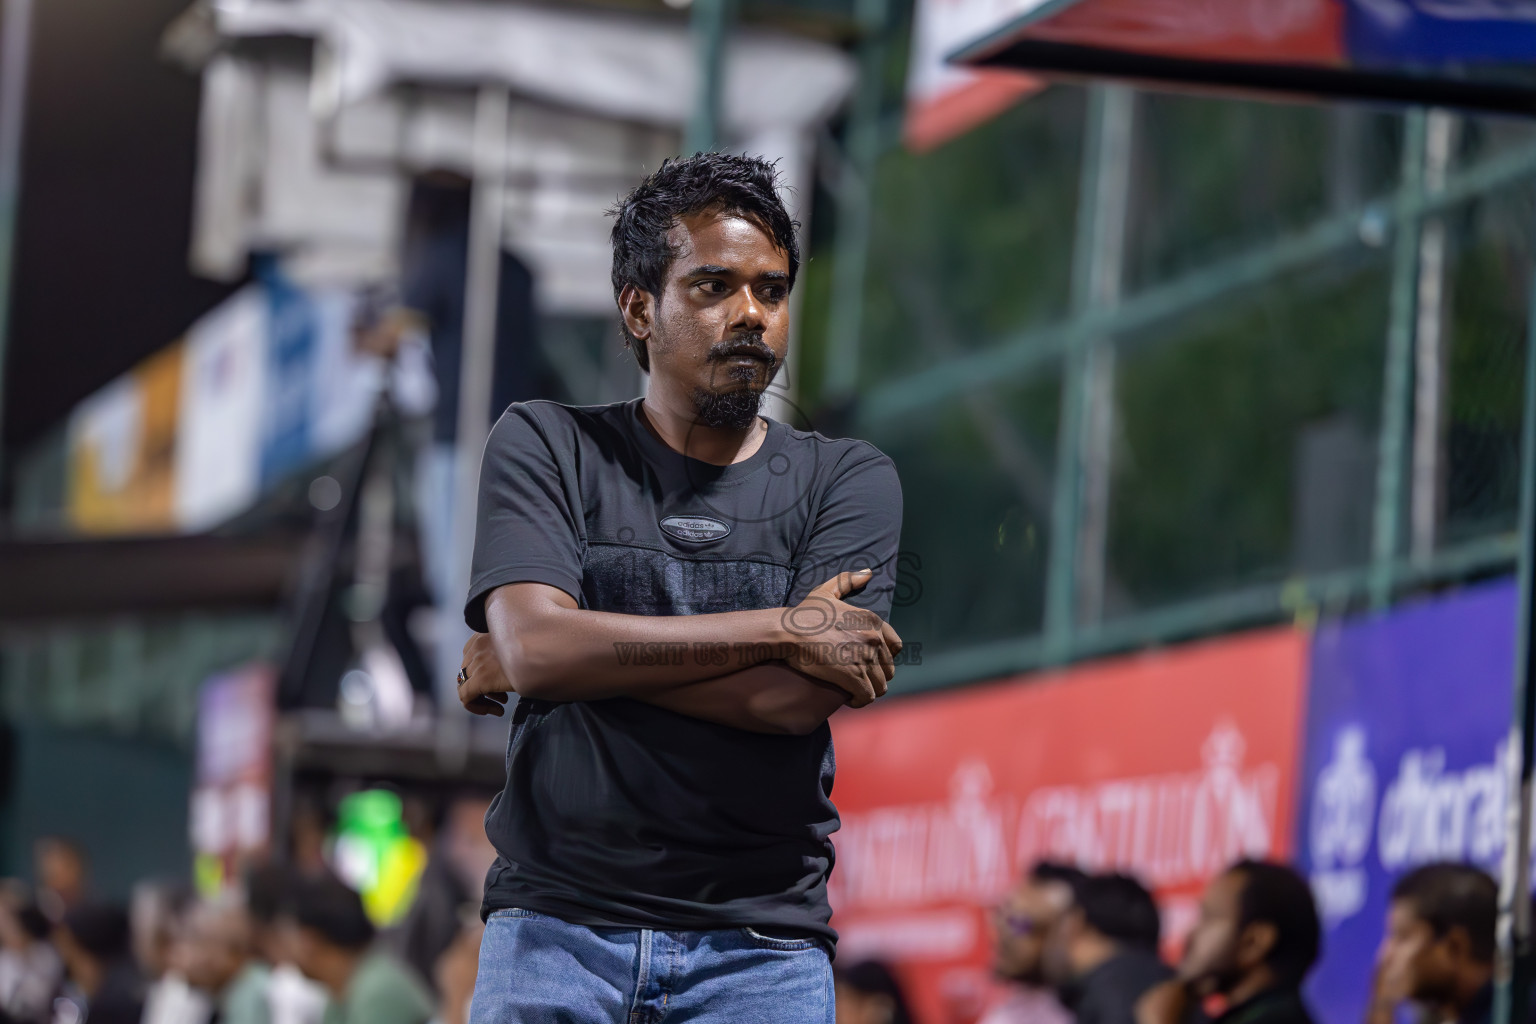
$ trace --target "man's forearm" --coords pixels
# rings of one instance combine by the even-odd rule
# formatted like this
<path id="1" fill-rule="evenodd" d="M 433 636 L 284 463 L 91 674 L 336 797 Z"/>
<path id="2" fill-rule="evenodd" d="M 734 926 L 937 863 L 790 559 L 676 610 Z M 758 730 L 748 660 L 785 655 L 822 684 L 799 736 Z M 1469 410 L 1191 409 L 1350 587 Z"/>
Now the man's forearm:
<path id="1" fill-rule="evenodd" d="M 487 601 L 487 619 L 498 660 L 519 695 L 557 701 L 595 700 L 621 696 L 644 697 L 668 689 L 719 677 L 733 668 L 747 667 L 783 654 L 777 650 L 790 640 L 782 624 L 783 608 L 692 615 L 650 616 L 582 610 L 563 592 L 553 602 L 512 585 L 495 591 Z"/>
<path id="2" fill-rule="evenodd" d="M 802 673 L 779 661 L 771 661 L 710 679 L 657 691 L 639 698 L 645 702 L 695 718 L 752 732 L 772 734 L 805 735 L 815 730 L 849 700 L 846 692 Z"/>

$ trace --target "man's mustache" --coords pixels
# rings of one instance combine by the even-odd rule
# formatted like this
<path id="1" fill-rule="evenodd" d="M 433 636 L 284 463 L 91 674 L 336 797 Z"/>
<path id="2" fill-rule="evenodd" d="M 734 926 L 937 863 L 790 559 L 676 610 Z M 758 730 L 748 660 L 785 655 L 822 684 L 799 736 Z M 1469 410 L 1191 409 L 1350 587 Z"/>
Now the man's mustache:
<path id="1" fill-rule="evenodd" d="M 758 358 L 768 363 L 770 368 L 777 364 L 778 359 L 775 353 L 763 341 L 761 335 L 745 335 L 740 337 L 718 343 L 712 347 L 709 354 L 711 359 L 721 360 L 744 355 Z"/>

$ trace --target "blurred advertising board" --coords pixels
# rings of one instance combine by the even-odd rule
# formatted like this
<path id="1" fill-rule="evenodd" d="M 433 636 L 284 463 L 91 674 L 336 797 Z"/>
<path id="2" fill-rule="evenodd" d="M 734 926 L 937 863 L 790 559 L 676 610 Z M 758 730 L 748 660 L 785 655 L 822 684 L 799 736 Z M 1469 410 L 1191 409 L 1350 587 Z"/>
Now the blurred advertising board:
<path id="1" fill-rule="evenodd" d="M 1306 642 L 1301 632 L 1280 628 L 924 697 L 833 719 L 839 771 L 834 795 L 842 816 L 831 895 L 842 961 L 882 958 L 896 967 L 914 998 L 920 1020 L 934 1022 L 972 1022 L 993 996 L 987 911 L 1026 867 L 1043 858 L 1135 874 L 1156 891 L 1164 911 L 1165 939 L 1171 953 L 1191 926 L 1205 880 L 1241 856 L 1287 856 L 1290 844 L 1294 773 L 1299 749 Z"/>
<path id="2" fill-rule="evenodd" d="M 340 288 L 302 288 L 268 267 L 257 282 L 242 288 L 193 324 L 186 336 L 85 400 L 71 414 L 67 432 L 66 510 L 70 524 L 80 532 L 97 534 L 195 532 L 210 529 L 251 507 L 277 481 L 353 444 L 368 432 L 380 389 L 390 388 L 396 406 L 406 415 L 424 415 L 436 400 L 435 382 L 425 338 L 407 338 L 393 366 L 355 349 L 352 323 L 358 302 L 355 292 Z"/>
<path id="3" fill-rule="evenodd" d="M 307 289 L 297 286 L 274 268 L 263 275 L 268 330 L 264 352 L 267 399 L 260 427 L 259 476 L 263 490 L 319 458 L 347 447 L 365 434 L 371 424 L 377 392 L 385 380 L 381 361 L 354 350 L 352 323 L 358 300 L 352 292 L 338 289 Z M 431 378 L 430 366 L 418 356 L 420 346 L 408 346 L 401 356 L 402 372 L 418 378 L 411 383 L 419 389 L 420 377 Z M 421 403 L 401 398 L 396 387 L 396 402 L 408 411 L 422 412 Z"/>
<path id="4" fill-rule="evenodd" d="M 311 455 L 310 410 L 316 383 L 312 370 L 319 329 L 315 303 L 308 294 L 276 274 L 267 283 L 268 342 L 265 353 L 268 394 L 263 417 L 259 478 L 267 486 L 305 463 Z"/>
<path id="5" fill-rule="evenodd" d="M 275 714 L 275 672 L 268 664 L 252 663 L 210 677 L 200 688 L 197 713 L 197 752 L 195 782 L 191 800 L 189 825 L 199 881 L 206 885 L 228 878 L 242 857 L 263 852 L 269 843 L 273 734 Z"/>
<path id="6" fill-rule="evenodd" d="M 177 342 L 82 402 L 71 415 L 67 427 L 66 513 L 72 528 L 86 533 L 153 532 L 171 529 L 175 521 L 174 492 L 178 400 L 183 390 L 183 343 Z"/>
<path id="7" fill-rule="evenodd" d="M 249 506 L 259 493 L 260 432 L 266 393 L 267 306 L 261 287 L 252 285 L 242 289 L 197 322 L 189 332 L 186 350 L 186 388 L 180 409 L 176 475 L 176 527 L 191 531 L 209 528 Z"/>
<path id="8" fill-rule="evenodd" d="M 1314 638 L 1296 843 L 1300 867 L 1309 872 L 1324 920 L 1324 957 L 1308 988 L 1320 1024 L 1354 1024 L 1363 1019 L 1393 880 L 1417 866 L 1439 860 L 1471 861 L 1497 873 L 1502 854 L 1510 751 L 1509 736 L 1518 593 L 1513 581 L 1474 586 L 1449 598 L 1406 606 L 1387 615 L 1321 626 Z"/>

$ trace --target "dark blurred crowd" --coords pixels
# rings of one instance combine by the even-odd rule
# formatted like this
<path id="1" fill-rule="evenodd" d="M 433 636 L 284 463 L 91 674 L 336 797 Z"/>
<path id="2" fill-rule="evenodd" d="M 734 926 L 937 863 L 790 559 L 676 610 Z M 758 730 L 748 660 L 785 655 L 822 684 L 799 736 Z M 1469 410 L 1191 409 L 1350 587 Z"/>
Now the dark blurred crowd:
<path id="1" fill-rule="evenodd" d="M 1175 968 L 1162 958 L 1162 925 L 1154 898 L 1138 880 L 1124 875 L 1089 875 L 1063 864 L 1038 863 L 994 910 L 994 969 L 1006 992 L 985 1014 L 979 1024 L 1314 1024 L 1302 987 L 1321 952 L 1321 925 L 1309 884 L 1298 872 L 1279 864 L 1244 860 L 1213 879 L 1202 896 L 1198 917 Z M 1447 863 L 1424 866 L 1402 877 L 1394 887 L 1373 977 L 1362 981 L 1373 993 L 1364 1024 L 1491 1024 L 1498 886 L 1476 867 Z M 879 961 L 838 966 L 838 1024 L 910 1024 L 915 1019 L 894 973 Z"/>
<path id="2" fill-rule="evenodd" d="M 467 1018 L 479 951 L 478 892 L 467 893 L 440 861 L 427 863 L 409 914 L 390 929 L 377 930 L 357 892 L 323 867 L 255 866 L 208 898 L 179 882 L 145 882 L 137 885 L 127 906 L 94 897 L 86 857 L 69 840 L 45 837 L 34 848 L 34 882 L 0 882 L 0 1024 L 462 1024 Z"/>
<path id="3" fill-rule="evenodd" d="M 428 863 L 408 915 L 389 930 L 376 930 L 358 893 L 321 866 L 256 866 L 212 897 L 199 897 L 181 883 L 141 882 L 126 907 L 93 897 L 85 855 L 65 839 L 47 838 L 36 843 L 33 882 L 0 882 L 0 1024 L 465 1024 L 476 975 L 480 936 L 477 894 L 442 857 Z M 994 910 L 994 971 L 1006 990 L 979 1024 L 1314 1024 L 1302 987 L 1320 954 L 1321 927 L 1310 888 L 1303 877 L 1284 865 L 1244 860 L 1209 883 L 1177 967 L 1164 962 L 1160 913 L 1149 890 L 1128 875 L 1090 875 L 1061 864 L 1037 863 Z M 1491 1024 L 1498 887 L 1486 873 L 1464 864 L 1433 864 L 1408 873 L 1395 886 L 1371 984 L 1373 996 L 1364 1024 L 1432 1024 Z M 836 965 L 838 1024 L 913 1024 L 914 1018 L 895 972 L 879 962 Z"/>

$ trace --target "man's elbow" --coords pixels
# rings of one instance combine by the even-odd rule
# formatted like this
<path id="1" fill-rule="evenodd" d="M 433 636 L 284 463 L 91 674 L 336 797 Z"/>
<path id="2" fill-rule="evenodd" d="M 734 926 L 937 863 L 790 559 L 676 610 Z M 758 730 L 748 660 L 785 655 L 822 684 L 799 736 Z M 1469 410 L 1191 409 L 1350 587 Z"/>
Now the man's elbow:
<path id="1" fill-rule="evenodd" d="M 538 700 L 561 700 L 561 680 L 553 660 L 545 655 L 537 637 L 529 631 L 518 630 L 508 642 L 497 644 L 498 659 L 514 691 L 521 697 Z"/>
<path id="2" fill-rule="evenodd" d="M 829 717 L 825 709 L 805 706 L 788 705 L 759 710 L 757 719 L 781 734 L 796 736 L 808 736 L 816 732 Z"/>
<path id="3" fill-rule="evenodd" d="M 512 687 L 520 697 L 533 700 L 550 701 L 562 701 L 558 686 L 548 681 L 533 679 L 523 676 L 517 676 Z"/>
<path id="4" fill-rule="evenodd" d="M 534 587 L 531 592 L 524 584 L 513 584 L 494 590 L 487 603 L 487 618 L 497 658 L 513 690 L 520 696 L 538 700 L 559 701 L 569 699 L 563 692 L 570 674 L 570 644 L 564 632 L 569 625 L 561 621 L 562 608 L 541 591 L 553 591 L 553 588 Z"/>

